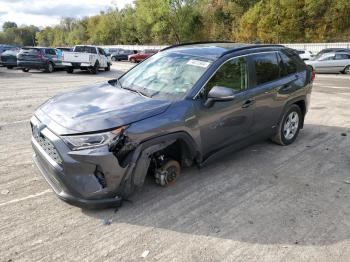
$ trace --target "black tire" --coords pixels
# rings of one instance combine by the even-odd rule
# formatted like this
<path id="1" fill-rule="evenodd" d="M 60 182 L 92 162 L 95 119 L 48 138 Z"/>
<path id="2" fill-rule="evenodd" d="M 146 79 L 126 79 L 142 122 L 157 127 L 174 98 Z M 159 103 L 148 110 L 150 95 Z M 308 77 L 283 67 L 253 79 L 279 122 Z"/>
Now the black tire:
<path id="1" fill-rule="evenodd" d="M 22 71 L 25 72 L 29 72 L 29 68 L 23 68 Z"/>
<path id="2" fill-rule="evenodd" d="M 49 62 L 46 67 L 45 70 L 46 73 L 52 73 L 54 70 L 54 66 L 52 62 Z"/>
<path id="3" fill-rule="evenodd" d="M 7 66 L 7 69 L 13 69 L 13 66 Z"/>
<path id="4" fill-rule="evenodd" d="M 111 57 L 111 60 L 115 62 L 116 61 L 117 61 L 115 57 Z"/>
<path id="5" fill-rule="evenodd" d="M 350 65 L 347 65 L 342 72 L 344 74 L 350 74 Z"/>
<path id="6" fill-rule="evenodd" d="M 72 74 L 74 72 L 74 68 L 70 67 L 69 66 L 66 70 L 67 73 Z"/>
<path id="7" fill-rule="evenodd" d="M 100 62 L 96 61 L 94 66 L 91 70 L 91 73 L 94 74 L 98 74 L 99 72 L 99 63 Z"/>
<path id="8" fill-rule="evenodd" d="M 106 70 L 104 71 L 110 71 L 110 64 L 108 63 L 107 67 L 103 68 Z"/>
<path id="9" fill-rule="evenodd" d="M 284 146 L 292 144 L 296 139 L 298 135 L 303 122 L 304 116 L 303 118 L 302 112 L 299 106 L 295 104 L 292 104 L 284 114 L 278 126 L 276 135 L 271 140 L 278 144 Z M 294 117 L 296 114 L 299 118 Z M 290 120 L 294 119 L 295 123 Z M 287 130 L 284 129 L 288 126 Z M 289 125 L 288 123 L 289 120 Z"/>

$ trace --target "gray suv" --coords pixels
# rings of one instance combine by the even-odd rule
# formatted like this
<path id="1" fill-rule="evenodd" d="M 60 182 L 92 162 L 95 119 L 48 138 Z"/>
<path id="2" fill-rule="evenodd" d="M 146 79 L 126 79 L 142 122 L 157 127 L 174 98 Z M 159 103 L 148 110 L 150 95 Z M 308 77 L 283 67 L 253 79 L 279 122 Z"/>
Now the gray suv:
<path id="1" fill-rule="evenodd" d="M 117 79 L 75 91 L 61 94 L 50 99 L 37 110 L 31 120 L 32 134 L 32 145 L 35 152 L 34 161 L 46 180 L 61 199 L 74 205 L 90 208 L 117 206 L 137 188 L 143 185 L 146 175 L 153 176 L 156 183 L 162 187 L 175 182 L 183 168 L 193 164 L 201 167 L 227 153 L 259 140 L 269 138 L 281 145 L 288 145 L 294 142 L 304 123 L 304 118 L 308 108 L 314 75 L 294 51 L 279 45 L 249 45 L 230 43 L 199 43 L 172 46 L 164 49 L 133 68 Z"/>
<path id="2" fill-rule="evenodd" d="M 23 72 L 27 72 L 31 69 L 44 69 L 46 73 L 51 73 L 57 68 L 62 68 L 66 67 L 62 65 L 62 52 L 58 50 L 53 48 L 39 47 L 23 47 L 17 55 L 17 66 L 21 68 Z"/>

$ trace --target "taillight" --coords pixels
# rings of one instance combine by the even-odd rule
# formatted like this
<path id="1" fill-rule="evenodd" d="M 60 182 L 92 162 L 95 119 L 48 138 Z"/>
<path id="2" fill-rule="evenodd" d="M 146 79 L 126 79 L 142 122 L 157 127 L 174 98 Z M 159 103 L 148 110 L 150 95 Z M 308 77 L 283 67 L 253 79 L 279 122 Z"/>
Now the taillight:
<path id="1" fill-rule="evenodd" d="M 312 68 L 312 71 L 311 80 L 314 81 L 316 76 L 316 74 L 314 70 Z"/>

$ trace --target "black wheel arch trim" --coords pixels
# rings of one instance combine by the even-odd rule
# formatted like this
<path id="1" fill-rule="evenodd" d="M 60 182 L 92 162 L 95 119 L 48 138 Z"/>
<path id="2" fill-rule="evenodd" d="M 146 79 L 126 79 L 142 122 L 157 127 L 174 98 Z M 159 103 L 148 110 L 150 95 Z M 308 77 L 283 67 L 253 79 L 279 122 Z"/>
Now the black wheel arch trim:
<path id="1" fill-rule="evenodd" d="M 303 96 L 299 96 L 292 99 L 285 104 L 283 109 L 279 118 L 279 120 L 278 125 L 280 121 L 282 121 L 284 115 L 291 105 L 296 104 L 299 106 L 298 104 L 299 102 L 303 102 L 305 105 L 305 110 L 303 113 L 303 108 L 300 108 L 303 114 L 302 117 L 301 126 L 300 128 L 302 129 L 304 125 L 304 120 L 307 110 L 306 95 L 301 95 Z"/>
<path id="2" fill-rule="evenodd" d="M 193 159 L 201 159 L 199 153 L 197 144 L 195 142 L 188 133 L 184 131 L 180 131 L 159 136 L 146 140 L 140 143 L 133 152 L 130 160 L 128 169 L 123 179 L 123 183 L 127 188 L 127 195 L 131 194 L 134 190 L 134 186 L 140 187 L 143 185 L 148 169 L 150 162 L 149 156 L 154 153 L 163 149 L 179 140 L 185 142 L 187 146 L 188 152 Z"/>

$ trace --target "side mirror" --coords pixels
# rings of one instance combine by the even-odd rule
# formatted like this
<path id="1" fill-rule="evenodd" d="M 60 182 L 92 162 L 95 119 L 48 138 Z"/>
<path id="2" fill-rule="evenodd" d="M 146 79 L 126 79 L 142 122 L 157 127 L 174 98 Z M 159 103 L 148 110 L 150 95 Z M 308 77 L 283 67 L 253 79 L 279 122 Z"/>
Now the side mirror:
<path id="1" fill-rule="evenodd" d="M 207 99 L 204 105 L 207 107 L 208 107 L 212 106 L 215 102 L 219 102 L 232 101 L 235 97 L 235 93 L 233 89 L 225 87 L 219 86 L 214 86 L 209 92 L 207 98 Z"/>

